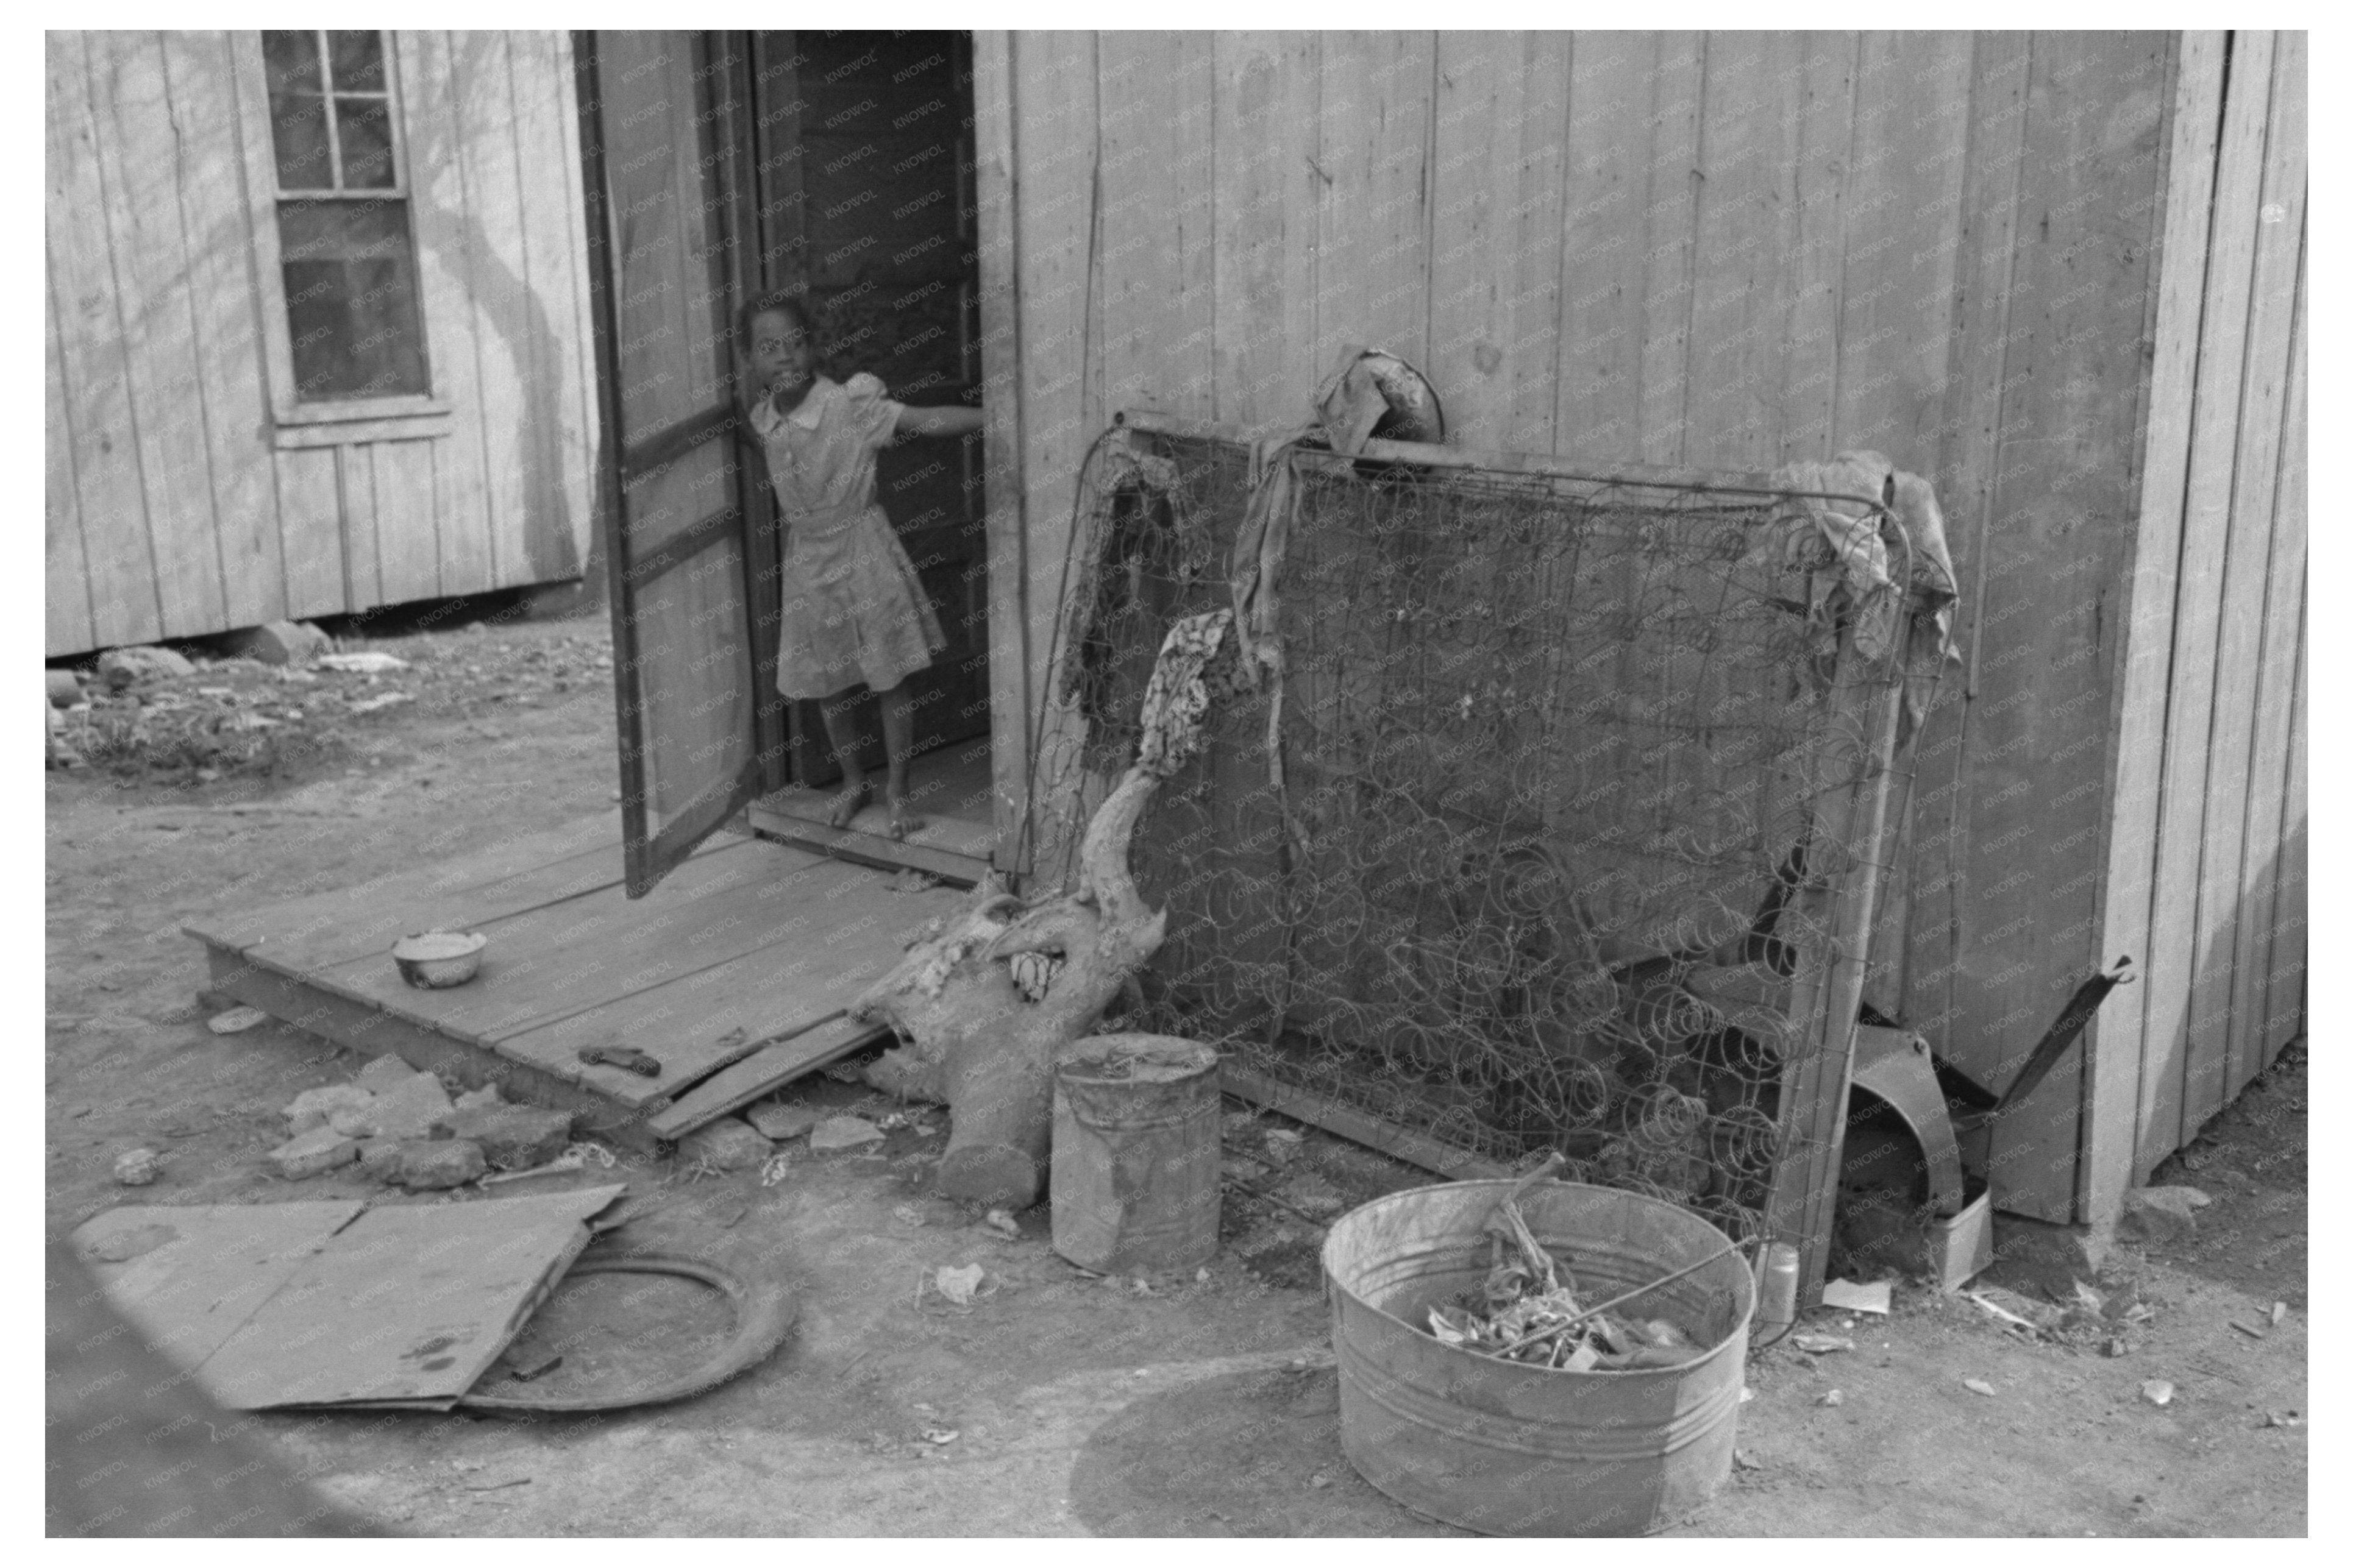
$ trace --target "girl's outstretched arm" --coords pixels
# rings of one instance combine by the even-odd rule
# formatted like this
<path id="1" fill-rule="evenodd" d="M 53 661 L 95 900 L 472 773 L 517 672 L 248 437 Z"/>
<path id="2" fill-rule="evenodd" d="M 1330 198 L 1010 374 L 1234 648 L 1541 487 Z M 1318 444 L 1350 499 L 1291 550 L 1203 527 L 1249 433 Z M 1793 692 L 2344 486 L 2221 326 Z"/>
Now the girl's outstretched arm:
<path id="1" fill-rule="evenodd" d="M 984 428 L 984 414 L 981 408 L 955 405 L 904 406 L 897 418 L 893 431 L 900 437 L 945 437 L 978 433 Z"/>

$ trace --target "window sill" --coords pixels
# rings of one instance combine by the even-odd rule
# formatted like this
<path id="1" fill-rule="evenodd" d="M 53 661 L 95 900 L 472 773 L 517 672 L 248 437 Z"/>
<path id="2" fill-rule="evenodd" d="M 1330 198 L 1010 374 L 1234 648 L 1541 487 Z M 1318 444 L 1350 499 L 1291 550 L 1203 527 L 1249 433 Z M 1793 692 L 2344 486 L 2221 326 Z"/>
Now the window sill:
<path id="1" fill-rule="evenodd" d="M 272 433 L 272 447 L 280 450 L 447 437 L 451 432 L 453 412 L 447 404 L 404 399 L 388 407 L 390 400 L 321 407 L 306 407 L 278 416 Z"/>

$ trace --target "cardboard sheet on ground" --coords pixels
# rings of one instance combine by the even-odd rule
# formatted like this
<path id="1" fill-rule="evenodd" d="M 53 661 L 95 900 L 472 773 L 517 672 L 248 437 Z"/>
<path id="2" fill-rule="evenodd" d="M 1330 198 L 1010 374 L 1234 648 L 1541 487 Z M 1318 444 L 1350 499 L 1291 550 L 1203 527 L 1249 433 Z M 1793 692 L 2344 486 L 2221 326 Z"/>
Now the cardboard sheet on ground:
<path id="1" fill-rule="evenodd" d="M 591 1238 L 586 1224 L 627 1191 L 618 1184 L 565 1192 L 468 1203 L 369 1207 L 358 1202 L 117 1208 L 92 1219 L 74 1234 L 76 1249 L 115 1306 L 224 1407 L 235 1411 L 322 1404 L 450 1408 L 512 1339 Z"/>

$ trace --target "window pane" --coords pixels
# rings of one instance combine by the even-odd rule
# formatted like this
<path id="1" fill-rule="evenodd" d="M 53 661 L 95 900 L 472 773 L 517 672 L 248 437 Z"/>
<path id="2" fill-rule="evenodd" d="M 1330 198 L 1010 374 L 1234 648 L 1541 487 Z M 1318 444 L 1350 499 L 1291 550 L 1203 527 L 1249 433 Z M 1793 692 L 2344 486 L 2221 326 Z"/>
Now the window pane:
<path id="1" fill-rule="evenodd" d="M 280 203 L 280 216 L 282 264 L 298 398 L 304 401 L 427 393 L 429 386 L 405 202 L 395 200 Z"/>
<path id="2" fill-rule="evenodd" d="M 330 31 L 328 36 L 333 89 L 338 91 L 382 92 L 385 90 L 380 34 L 375 31 Z"/>
<path id="3" fill-rule="evenodd" d="M 396 184 L 387 100 L 338 97 L 335 101 L 344 189 L 388 188 Z"/>
<path id="4" fill-rule="evenodd" d="M 266 31 L 262 34 L 274 146 L 280 187 L 286 190 L 334 189 L 325 117 L 325 101 L 321 94 L 316 36 L 310 32 Z"/>

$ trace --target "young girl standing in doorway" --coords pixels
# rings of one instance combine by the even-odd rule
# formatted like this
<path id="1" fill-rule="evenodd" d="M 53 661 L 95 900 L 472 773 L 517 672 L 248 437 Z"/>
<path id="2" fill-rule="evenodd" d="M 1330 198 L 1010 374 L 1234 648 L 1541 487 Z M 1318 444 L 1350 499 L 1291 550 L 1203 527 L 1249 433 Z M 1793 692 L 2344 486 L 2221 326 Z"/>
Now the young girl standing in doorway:
<path id="1" fill-rule="evenodd" d="M 875 453 L 900 436 L 960 436 L 982 429 L 982 410 L 958 406 L 913 407 L 891 400 L 877 377 L 860 373 L 839 384 L 818 374 L 812 322 L 805 307 L 790 295 L 770 294 L 751 300 L 737 318 L 737 337 L 751 366 L 756 395 L 747 414 L 751 429 L 761 441 L 784 520 L 783 599 L 777 666 L 779 689 L 788 698 L 818 700 L 845 779 L 828 816 L 832 826 L 846 827 L 870 798 L 871 787 L 860 762 L 851 709 L 860 684 L 878 697 L 887 759 L 884 791 L 890 837 L 900 839 L 923 826 L 908 810 L 907 767 L 913 744 L 913 716 L 905 681 L 947 646 L 925 593 L 875 495 Z"/>

